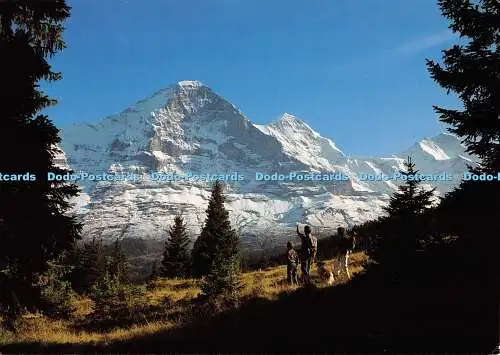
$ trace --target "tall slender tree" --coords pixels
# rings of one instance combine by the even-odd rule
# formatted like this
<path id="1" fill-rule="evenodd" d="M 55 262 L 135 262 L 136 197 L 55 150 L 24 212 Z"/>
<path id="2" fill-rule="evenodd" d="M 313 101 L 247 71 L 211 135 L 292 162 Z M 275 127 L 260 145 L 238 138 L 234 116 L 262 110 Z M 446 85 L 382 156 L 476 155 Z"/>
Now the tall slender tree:
<path id="1" fill-rule="evenodd" d="M 111 277 L 115 277 L 119 282 L 126 282 L 128 279 L 128 274 L 129 266 L 127 258 L 122 249 L 119 240 L 116 240 L 113 244 L 110 254 L 108 258 L 107 267 L 108 272 Z"/>
<path id="2" fill-rule="evenodd" d="M 103 279 L 107 271 L 106 259 L 103 246 L 100 240 L 93 239 L 92 241 L 86 242 L 77 250 L 76 264 L 70 278 L 74 289 L 80 293 L 89 293 L 94 285 L 98 282 Z"/>
<path id="3" fill-rule="evenodd" d="M 438 2 L 443 16 L 450 21 L 449 28 L 463 39 L 463 42 L 443 51 L 443 65 L 431 60 L 427 60 L 427 67 L 432 78 L 449 93 L 454 92 L 462 102 L 463 110 L 434 107 L 441 121 L 451 125 L 450 131 L 461 137 L 469 152 L 477 156 L 480 162 L 479 167 L 469 169 L 476 174 L 485 173 L 495 175 L 500 171 L 500 21 L 500 3 L 496 0 L 439 0 Z M 492 259 L 488 251 L 497 250 L 498 242 L 494 236 L 500 233 L 499 213 L 500 185 L 497 181 L 463 181 L 458 189 L 449 193 L 441 205 L 441 223 L 448 232 L 461 235 L 464 243 L 472 243 L 463 249 L 484 253 L 477 259 L 486 260 Z M 479 244 L 472 248 L 472 244 Z"/>
<path id="4" fill-rule="evenodd" d="M 229 214 L 224 205 L 225 198 L 222 185 L 217 179 L 212 188 L 211 195 L 208 207 L 206 211 L 207 216 L 200 235 L 195 242 L 193 248 L 192 252 L 193 272 L 195 276 L 203 276 L 209 274 L 216 254 L 221 253 L 231 256 L 236 249 L 237 251 L 238 238 L 235 232 L 231 227 L 229 219 Z"/>
<path id="5" fill-rule="evenodd" d="M 459 136 L 469 152 L 479 158 L 480 166 L 469 169 L 476 174 L 482 173 L 496 175 L 500 172 L 500 20 L 500 2 L 496 0 L 439 0 L 438 2 L 443 16 L 450 21 L 449 28 L 461 37 L 461 43 L 443 51 L 442 64 L 427 59 L 427 68 L 432 78 L 448 93 L 455 93 L 462 103 L 462 109 L 447 109 L 436 106 L 434 108 L 441 120 L 451 126 L 449 130 Z M 462 181 L 459 187 L 446 195 L 438 209 L 439 225 L 443 232 L 458 237 L 455 250 L 455 260 L 450 262 L 460 266 L 460 275 L 470 283 L 478 282 L 484 292 L 490 295 L 497 294 L 498 276 L 498 258 L 500 227 L 500 182 L 495 181 Z M 480 301 L 484 302 L 489 298 L 485 298 Z"/>
<path id="6" fill-rule="evenodd" d="M 33 308 L 38 306 L 40 301 L 40 290 L 35 281 L 38 275 L 48 269 L 48 261 L 54 259 L 63 251 L 71 248 L 79 237 L 80 226 L 72 216 L 66 215 L 70 206 L 67 199 L 78 194 L 78 186 L 59 181 L 47 181 L 48 171 L 63 174 L 68 171 L 54 164 L 54 155 L 61 151 L 56 147 L 60 140 L 58 130 L 46 116 L 38 113 L 55 102 L 39 89 L 39 80 L 55 81 L 61 78 L 60 73 L 54 72 L 46 60 L 65 47 L 62 37 L 63 23 L 69 16 L 70 7 L 63 0 L 47 1 L 0 1 L 0 51 L 2 59 L 0 66 L 3 87 L 1 100 L 2 114 L 0 121 L 0 171 L 3 175 L 0 190 L 0 308 L 12 315 L 24 307 Z"/>
<path id="7" fill-rule="evenodd" d="M 186 226 L 181 215 L 177 215 L 174 219 L 174 225 L 170 227 L 169 233 L 169 237 L 166 241 L 163 256 L 160 274 L 161 276 L 173 278 L 187 276 L 189 271 L 190 257 L 188 250 L 189 242 L 189 238 L 186 231 Z"/>
<path id="8" fill-rule="evenodd" d="M 384 207 L 384 210 L 392 217 L 404 216 L 403 217 L 418 215 L 425 211 L 432 203 L 432 199 L 434 195 L 435 189 L 426 190 L 421 187 L 422 181 L 418 178 L 419 170 L 417 170 L 415 164 L 409 156 L 404 164 L 405 169 L 400 172 L 401 176 L 404 176 L 405 183 L 401 184 L 396 192 L 392 195 L 388 206 Z"/>
<path id="9" fill-rule="evenodd" d="M 398 278 L 407 271 L 405 266 L 411 266 L 417 251 L 422 247 L 422 242 L 425 238 L 426 231 L 422 227 L 423 217 L 427 215 L 425 213 L 432 205 L 432 201 L 435 189 L 427 190 L 423 189 L 421 185 L 422 181 L 418 179 L 418 171 L 410 156 L 404 164 L 404 170 L 400 171 L 401 176 L 405 176 L 405 181 L 392 196 L 387 207 L 384 208 L 389 216 L 379 219 L 377 229 L 378 235 L 375 247 L 370 253 L 371 258 L 377 262 L 383 267 L 388 270 L 394 279 Z"/>
<path id="10" fill-rule="evenodd" d="M 432 78 L 448 93 L 454 93 L 462 103 L 462 109 L 446 109 L 435 106 L 435 110 L 439 115 L 441 121 L 451 125 L 450 131 L 459 136 L 469 152 L 479 158 L 480 166 L 471 169 L 473 173 L 497 175 L 500 169 L 500 2 L 496 0 L 438 0 L 442 15 L 450 22 L 449 28 L 461 38 L 461 42 L 442 52 L 442 64 L 427 59 L 427 67 Z M 441 258 L 441 263 L 452 265 L 451 276 L 459 281 L 463 289 L 474 289 L 474 298 L 469 297 L 461 302 L 470 305 L 470 312 L 476 314 L 477 318 L 466 322 L 476 327 L 471 333 L 482 334 L 482 338 L 490 343 L 491 349 L 498 344 L 498 300 L 500 296 L 498 287 L 500 271 L 498 267 L 500 226 L 500 184 L 497 179 L 492 181 L 462 181 L 459 187 L 446 195 L 438 209 L 439 227 L 443 233 L 457 237 L 445 258 Z M 484 329 L 477 329 L 480 323 Z M 459 294 L 455 302 L 460 300 Z"/>
<path id="11" fill-rule="evenodd" d="M 427 60 L 427 68 L 432 78 L 449 93 L 454 92 L 462 102 L 463 110 L 434 107 L 435 111 L 439 114 L 440 120 L 450 125 L 449 130 L 461 137 L 469 152 L 479 158 L 480 166 L 469 169 L 476 174 L 489 173 L 495 175 L 500 171 L 500 21 L 500 3 L 496 0 L 438 0 L 442 15 L 450 21 L 449 28 L 463 39 L 462 44 L 457 44 L 443 51 L 443 65 L 431 60 Z M 440 208 L 442 224 L 450 232 L 476 238 L 498 234 L 500 223 L 496 223 L 499 213 L 500 184 L 496 181 L 462 181 L 460 188 L 448 193 Z M 495 250 L 490 241 L 488 250 Z M 463 206 L 474 206 L 473 210 Z M 477 252 L 483 248 L 476 248 Z M 490 258 L 481 257 L 485 260 Z"/>
<path id="12" fill-rule="evenodd" d="M 238 236 L 231 226 L 229 219 L 229 214 L 224 205 L 225 198 L 221 182 L 216 180 L 212 188 L 212 192 L 207 211 L 207 217 L 203 229 L 193 248 L 193 263 L 195 275 L 206 276 L 202 288 L 203 293 L 211 298 L 221 296 L 235 300 L 234 299 L 241 285 L 239 274 Z"/>

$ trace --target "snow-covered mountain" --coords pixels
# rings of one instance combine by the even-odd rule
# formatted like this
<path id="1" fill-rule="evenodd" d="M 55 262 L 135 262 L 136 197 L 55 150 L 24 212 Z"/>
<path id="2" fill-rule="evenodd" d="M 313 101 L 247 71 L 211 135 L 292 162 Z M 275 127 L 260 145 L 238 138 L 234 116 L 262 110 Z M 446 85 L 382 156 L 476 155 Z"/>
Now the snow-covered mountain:
<path id="1" fill-rule="evenodd" d="M 320 230 L 333 230 L 340 225 L 350 226 L 379 216 L 389 196 L 401 180 L 367 181 L 368 177 L 390 176 L 401 169 L 406 156 L 411 155 L 421 173 L 430 174 L 448 173 L 454 176 L 451 181 L 436 181 L 431 184 L 442 194 L 459 183 L 459 176 L 474 159 L 467 154 L 457 138 L 447 133 L 424 139 L 399 154 L 383 158 L 352 157 L 341 151 L 331 139 L 322 136 L 303 121 L 287 113 L 267 126 L 254 124 L 232 104 L 198 81 L 181 81 L 129 107 L 119 114 L 107 117 L 97 124 L 75 124 L 61 129 L 63 154 L 57 160 L 77 173 L 126 177 L 121 181 L 92 181 L 90 176 L 77 182 L 83 187 L 83 192 L 75 202 L 75 210 L 84 220 L 84 235 L 106 238 L 127 237 L 162 238 L 175 213 L 182 212 L 193 237 L 198 233 L 205 218 L 210 183 L 201 178 L 207 174 L 225 175 L 228 180 L 226 184 L 227 204 L 234 226 L 245 236 L 244 245 L 262 249 L 279 241 L 269 239 L 268 235 L 287 237 L 287 232 L 297 222 L 308 223 Z M 158 178 L 173 178 L 174 173 L 180 181 L 159 181 Z M 262 174 L 273 175 L 277 179 L 259 180 Z"/>

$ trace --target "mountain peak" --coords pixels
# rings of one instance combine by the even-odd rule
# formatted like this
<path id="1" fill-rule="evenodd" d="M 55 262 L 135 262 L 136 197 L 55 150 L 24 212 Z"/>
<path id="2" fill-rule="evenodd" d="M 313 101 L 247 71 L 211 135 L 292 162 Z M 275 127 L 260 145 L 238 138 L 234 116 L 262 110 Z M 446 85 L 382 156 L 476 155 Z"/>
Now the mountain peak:
<path id="1" fill-rule="evenodd" d="M 302 120 L 293 115 L 288 113 L 283 113 L 279 119 L 270 123 L 269 126 L 277 128 L 281 130 L 290 131 L 288 130 L 297 131 L 303 131 L 310 132 L 311 134 L 319 136 L 319 134 L 312 129 L 309 125 Z"/>
<path id="2" fill-rule="evenodd" d="M 297 117 L 291 114 L 285 112 L 285 113 L 282 114 L 279 120 L 280 121 L 298 121 Z"/>
<path id="3" fill-rule="evenodd" d="M 183 88 L 198 88 L 204 86 L 204 84 L 199 81 L 195 80 L 185 80 L 177 82 L 177 85 Z"/>
<path id="4" fill-rule="evenodd" d="M 295 127 L 300 127 L 300 125 L 305 123 L 299 119 L 295 116 L 291 114 L 287 113 L 283 113 L 283 114 L 269 124 L 270 126 L 279 127 L 286 127 L 290 126 Z"/>
<path id="5" fill-rule="evenodd" d="M 464 157 L 469 158 L 469 154 L 465 152 L 465 147 L 459 138 L 453 134 L 443 132 L 436 136 L 423 138 L 416 142 L 412 147 L 401 154 L 403 156 L 408 156 L 406 155 L 425 157 L 440 161 L 453 159 L 459 157 Z"/>

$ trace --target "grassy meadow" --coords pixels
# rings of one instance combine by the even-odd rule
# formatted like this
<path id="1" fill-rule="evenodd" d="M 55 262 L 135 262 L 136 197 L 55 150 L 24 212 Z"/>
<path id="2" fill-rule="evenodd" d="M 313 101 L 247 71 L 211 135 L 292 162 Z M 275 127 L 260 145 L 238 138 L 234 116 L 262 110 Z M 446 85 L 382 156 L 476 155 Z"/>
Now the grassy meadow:
<path id="1" fill-rule="evenodd" d="M 54 348 L 59 350 L 72 349 L 105 349 L 115 343 L 124 342 L 185 325 L 199 319 L 195 305 L 196 298 L 200 293 L 200 280 L 192 279 L 164 279 L 160 278 L 152 283 L 139 286 L 144 292 L 139 310 L 119 321 L 118 325 L 107 326 L 92 320 L 94 305 L 89 298 L 78 296 L 75 300 L 75 310 L 69 320 L 52 319 L 40 314 L 27 313 L 16 322 L 16 332 L 3 330 L 0 334 L 0 349 L 28 349 L 36 352 Z M 240 295 L 242 305 L 254 298 L 273 302 L 279 300 L 283 295 L 292 294 L 303 287 L 290 285 L 286 281 L 286 265 L 242 273 L 243 288 Z M 350 256 L 350 271 L 354 274 L 361 272 L 367 256 L 360 252 Z M 310 272 L 316 288 L 334 287 L 347 281 L 339 277 L 331 287 L 320 281 L 315 264 Z M 331 266 L 331 261 L 326 262 Z"/>

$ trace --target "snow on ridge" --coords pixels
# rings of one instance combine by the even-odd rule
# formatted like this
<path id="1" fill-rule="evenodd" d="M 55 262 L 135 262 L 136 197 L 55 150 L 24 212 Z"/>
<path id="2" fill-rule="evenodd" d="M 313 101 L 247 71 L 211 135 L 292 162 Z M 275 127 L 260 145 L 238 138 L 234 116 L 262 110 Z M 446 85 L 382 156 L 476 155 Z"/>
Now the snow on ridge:
<path id="1" fill-rule="evenodd" d="M 453 134 L 445 132 L 443 132 L 435 136 L 422 138 L 409 149 L 398 156 L 408 154 L 409 152 L 414 153 L 419 151 L 437 160 L 441 160 L 452 159 L 465 152 L 465 146 L 461 142 L 460 138 Z"/>
<path id="2" fill-rule="evenodd" d="M 426 139 L 425 139 L 421 141 L 420 140 L 419 144 L 422 150 L 433 157 L 434 159 L 439 160 L 447 160 L 451 158 L 437 145 L 437 144 L 430 140 Z"/>
<path id="3" fill-rule="evenodd" d="M 326 155 L 328 155 L 328 150 L 333 150 L 335 153 L 340 155 L 341 157 L 346 158 L 347 156 L 343 151 L 339 149 L 333 141 L 329 138 L 320 136 L 319 138 L 321 142 L 322 146 L 322 152 Z"/>
<path id="4" fill-rule="evenodd" d="M 267 126 L 267 125 L 258 124 L 254 124 L 252 125 L 263 133 L 267 135 L 270 135 L 270 132 Z"/>
<path id="5" fill-rule="evenodd" d="M 324 171 L 327 170 L 335 170 L 335 165 L 347 157 L 335 144 L 331 139 L 322 136 L 313 129 L 306 123 L 290 113 L 284 113 L 276 120 L 266 125 L 253 125 L 258 129 L 265 134 L 272 136 L 278 140 L 283 147 L 284 152 L 307 165 L 315 169 Z"/>
<path id="6" fill-rule="evenodd" d="M 280 127 L 284 128 L 285 127 L 292 127 L 297 130 L 304 130 L 309 132 L 317 137 L 321 136 L 309 126 L 306 122 L 291 114 L 285 112 L 285 113 L 281 115 L 278 119 L 270 123 L 269 126 L 272 126 L 276 128 Z"/>

